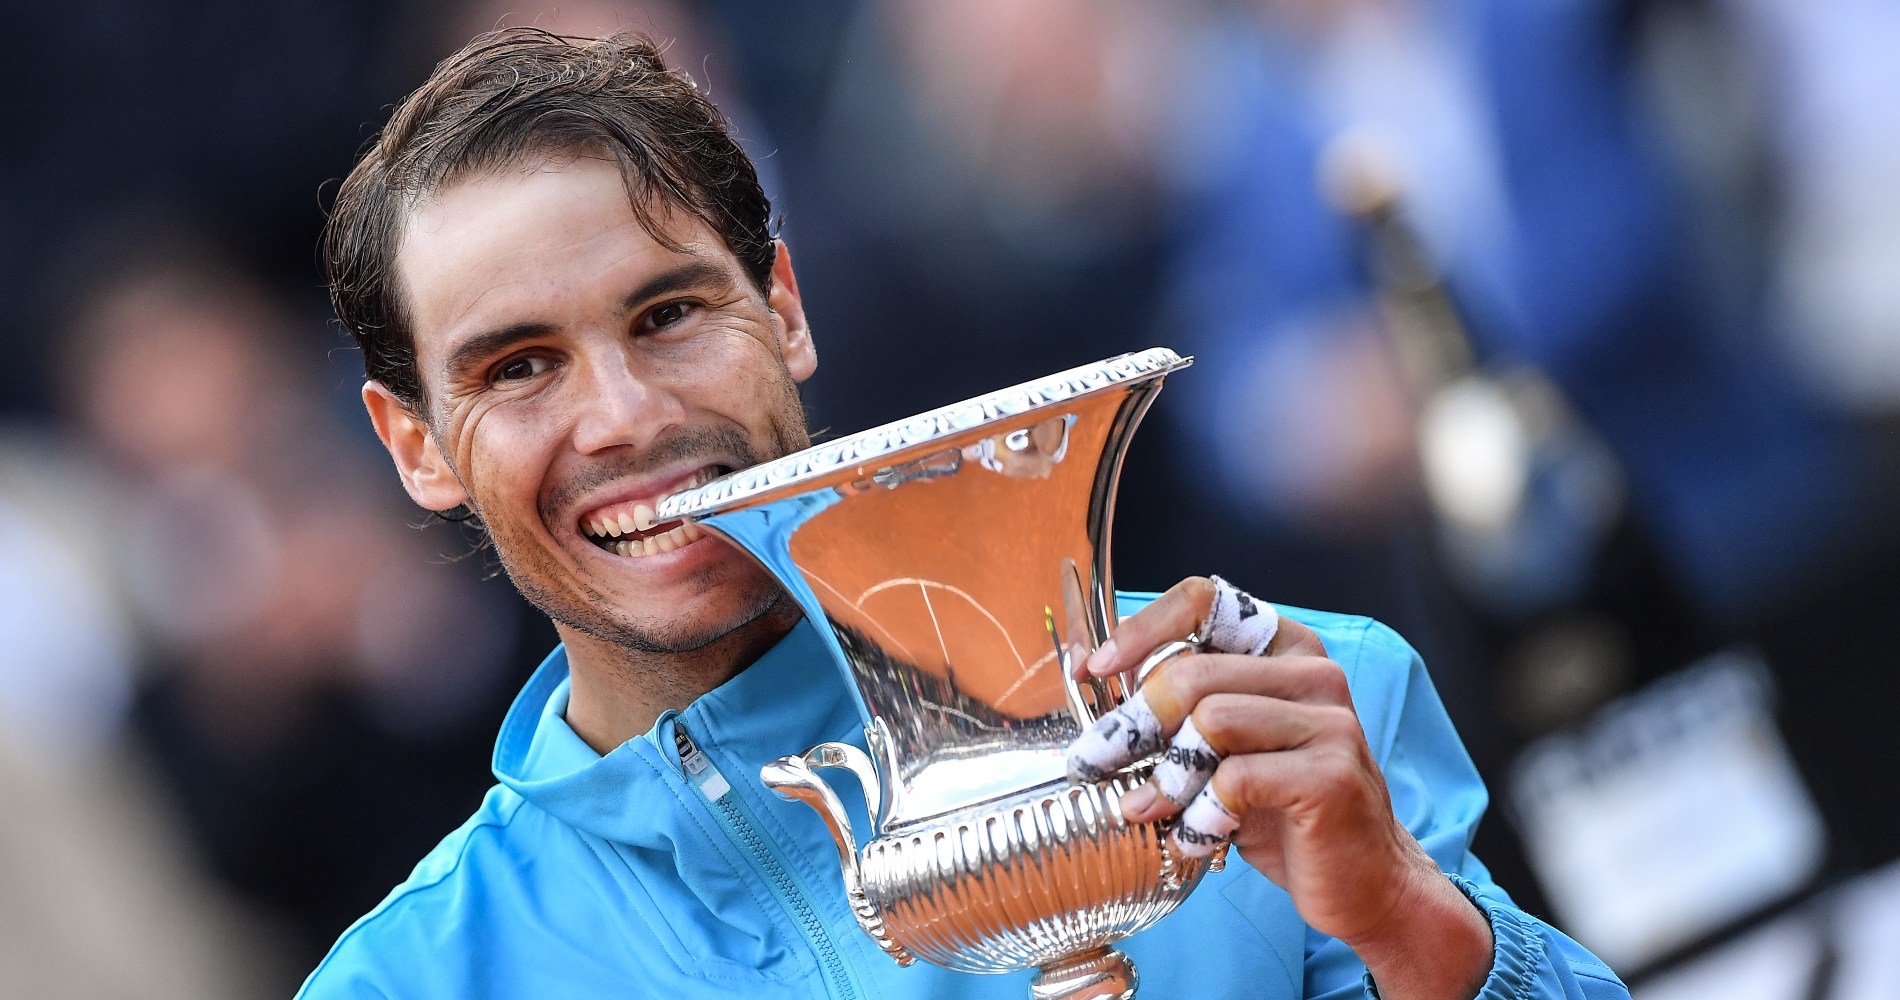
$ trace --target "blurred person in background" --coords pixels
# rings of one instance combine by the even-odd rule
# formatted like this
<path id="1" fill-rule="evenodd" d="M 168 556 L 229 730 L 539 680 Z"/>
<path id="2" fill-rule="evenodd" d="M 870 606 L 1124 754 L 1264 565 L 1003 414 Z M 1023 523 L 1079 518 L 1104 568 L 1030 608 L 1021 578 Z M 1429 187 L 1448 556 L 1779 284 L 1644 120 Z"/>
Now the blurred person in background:
<path id="1" fill-rule="evenodd" d="M 1644 107 L 1635 53 L 1616 4 L 1577 2 L 1539 6 L 1366 1 L 1340 4 L 1265 2 L 1217 18 L 1202 37 L 1201 75 L 1181 118 L 1173 174 L 1185 222 L 1170 310 L 1216 360 L 1220 387 L 1202 395 L 1195 425 L 1226 436 L 1199 438 L 1234 504 L 1301 532 L 1368 523 L 1351 512 L 1384 504 L 1372 525 L 1401 523 L 1416 494 L 1417 388 L 1404 382 L 1375 296 L 1381 291 L 1361 227 L 1322 194 L 1323 154 L 1340 135 L 1372 135 L 1399 177 L 1410 225 L 1447 285 L 1482 366 L 1532 365 L 1550 376 L 1626 467 L 1636 523 L 1690 609 L 1719 622 L 1755 613 L 1813 576 L 1836 551 L 1852 453 L 1790 378 L 1762 328 L 1716 295 L 1689 235 L 1687 200 Z M 1545 570 L 1568 586 L 1538 588 L 1544 606 L 1577 600 L 1589 573 L 1558 564 Z M 1290 476 L 1306 448 L 1341 456 Z M 1512 595 L 1478 595 L 1508 614 Z M 1337 422 L 1301 419 L 1314 411 L 1338 415 Z M 1245 295 L 1252 308 L 1225 307 Z"/>
<path id="2" fill-rule="evenodd" d="M 1181 342 L 1178 328 L 1155 320 L 1167 249 L 1166 206 L 1159 171 L 1183 42 L 1201 7 L 1144 1 L 1008 0 L 947 4 L 901 0 L 824 0 L 794 7 L 751 0 L 713 0 L 757 114 L 771 131 L 773 155 L 760 161 L 783 187 L 782 213 L 806 273 L 804 292 L 823 322 L 829 360 L 803 388 L 817 436 L 852 431 L 1119 351 Z M 1168 459 L 1158 436 L 1135 441 L 1118 497 L 1121 524 L 1194 523 L 1204 500 Z M 1122 579 L 1175 580 L 1224 555 L 1169 533 L 1122 530 L 1113 542 Z M 1204 373 L 1196 369 L 1175 391 L 1192 394 Z M 1314 604 L 1294 586 L 1289 600 Z"/>
<path id="3" fill-rule="evenodd" d="M 45 376 L 59 351 L 47 331 L 59 329 L 70 303 L 60 280 L 73 234 L 114 226 L 122 217 L 158 209 L 212 228 L 229 248 L 316 324 L 321 304 L 308 251 L 322 224 L 317 187 L 341 174 L 379 107 L 424 73 L 440 52 L 417 37 L 439 10 L 435 0 L 81 0 L 8 4 L 9 24 L 37 43 L 16 54 L 10 104 L 15 125 L 0 166 L 0 341 L 22 364 L 0 373 L 0 413 L 38 421 L 51 414 L 59 387 Z"/>
<path id="4" fill-rule="evenodd" d="M 1702 85 L 1734 87 L 1700 126 L 1701 152 L 1728 151 L 1727 163 L 1697 162 L 1728 180 L 1751 173 L 1772 187 L 1766 237 L 1767 310 L 1814 390 L 1854 412 L 1889 421 L 1900 407 L 1900 234 L 1900 191 L 1893 182 L 1900 169 L 1900 65 L 1892 56 L 1900 33 L 1900 7 L 1877 0 L 1710 0 L 1704 40 L 1725 48 L 1676 61 L 1677 67 L 1715 66 Z M 1736 146 L 1751 139 L 1760 145 L 1752 156 Z"/>
<path id="5" fill-rule="evenodd" d="M 205 873 L 175 810 L 143 755 L 127 745 L 126 730 L 139 663 L 130 618 L 118 595 L 110 552 L 116 513 L 96 468 L 45 432 L 11 424 L 0 428 L 0 637 L 0 856 L 0 996 L 60 997 L 241 998 L 276 990 L 289 968 L 279 941 Z"/>
<path id="6" fill-rule="evenodd" d="M 296 953 L 316 953 L 434 837 L 445 817 L 464 813 L 487 782 L 467 758 L 470 732 L 483 732 L 504 693 L 516 626 L 499 594 L 472 579 L 479 560 L 451 567 L 394 517 L 353 446 L 333 424 L 297 357 L 294 322 L 267 292 L 196 237 L 170 232 L 118 234 L 90 270 L 64 342 L 66 406 L 78 434 L 114 480 L 108 552 L 131 611 L 143 670 L 131 717 L 141 743 L 164 776 L 211 870 L 286 929 Z"/>
<path id="7" fill-rule="evenodd" d="M 1175 23 L 1160 6 L 1139 0 L 936 3 L 880 0 L 821 4 L 798 12 L 750 3 L 717 4 L 752 83 L 748 88 L 784 156 L 762 161 L 783 171 L 786 226 L 795 233 L 837 357 L 808 388 L 816 426 L 842 432 L 909 415 L 921 401 L 955 399 L 1145 343 L 1155 262 L 1152 136 L 1162 97 L 1150 83 L 1161 78 Z M 788 80 L 777 71 L 794 60 L 806 76 Z"/>
<path id="8" fill-rule="evenodd" d="M 1209 485 L 1231 531 L 1339 605 L 1366 608 L 1405 627 L 1447 670 L 1446 695 L 1485 771 L 1500 774 L 1522 742 L 1579 720 L 1608 700 L 1737 638 L 1766 645 L 1797 752 L 1813 780 L 1836 789 L 1855 765 L 1896 759 L 1880 725 L 1835 726 L 1847 703 L 1893 706 L 1896 686 L 1866 674 L 1866 630 L 1839 611 L 1891 590 L 1851 572 L 1855 554 L 1892 536 L 1866 502 L 1866 451 L 1825 399 L 1815 395 L 1751 298 L 1705 241 L 1707 205 L 1680 161 L 1645 62 L 1652 6 L 1575 0 L 1560 3 L 1265 0 L 1221 7 L 1195 37 L 1168 169 L 1180 226 L 1166 313 L 1213 383 L 1170 412 L 1186 454 L 1220 476 Z M 1552 473 L 1545 518 L 1527 516 L 1491 562 L 1462 558 L 1441 505 L 1425 503 L 1433 455 L 1421 447 L 1439 387 L 1407 377 L 1404 324 L 1391 302 L 1417 295 L 1380 255 L 1381 226 L 1353 216 L 1323 188 L 1343 136 L 1375 146 L 1401 193 L 1397 211 L 1468 342 L 1475 375 L 1526 371 L 1547 384 L 1616 468 L 1591 460 L 1568 482 L 1604 496 L 1564 512 L 1565 474 Z M 1825 804 L 1856 841 L 1891 842 L 1892 809 L 1850 792 Z M 1486 426 L 1465 425 L 1452 450 L 1479 448 Z M 1535 451 L 1525 509 L 1538 514 Z M 1488 470 L 1465 463 L 1467 482 Z M 1837 623 L 1817 638 L 1812 622 Z"/>

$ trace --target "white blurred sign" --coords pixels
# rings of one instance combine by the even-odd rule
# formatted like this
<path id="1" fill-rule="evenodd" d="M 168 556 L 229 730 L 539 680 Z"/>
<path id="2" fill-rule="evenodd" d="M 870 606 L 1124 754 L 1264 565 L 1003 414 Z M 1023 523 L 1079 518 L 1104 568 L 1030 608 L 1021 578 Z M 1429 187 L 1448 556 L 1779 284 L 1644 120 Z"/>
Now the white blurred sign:
<path id="1" fill-rule="evenodd" d="M 1644 1000 L 1900 1000 L 1900 927 L 1900 863 L 1858 878 L 1769 923 L 1688 962 L 1638 984 L 1634 992 Z"/>
<path id="2" fill-rule="evenodd" d="M 1823 825 L 1771 718 L 1770 679 L 1760 659 L 1750 652 L 1725 650 L 1606 708 L 1580 732 L 1551 736 L 1529 747 L 1514 766 L 1509 789 L 1530 857 L 1565 928 L 1614 967 L 1639 967 L 1804 886 L 1814 875 L 1826 847 Z"/>
<path id="3" fill-rule="evenodd" d="M 1805 913 L 1782 919 L 1726 945 L 1706 957 L 1641 983 L 1632 991 L 1645 1000 L 1809 1000 L 1817 963 L 1821 960 L 1820 929 Z M 1878 993 L 1855 1000 L 1874 1000 Z"/>

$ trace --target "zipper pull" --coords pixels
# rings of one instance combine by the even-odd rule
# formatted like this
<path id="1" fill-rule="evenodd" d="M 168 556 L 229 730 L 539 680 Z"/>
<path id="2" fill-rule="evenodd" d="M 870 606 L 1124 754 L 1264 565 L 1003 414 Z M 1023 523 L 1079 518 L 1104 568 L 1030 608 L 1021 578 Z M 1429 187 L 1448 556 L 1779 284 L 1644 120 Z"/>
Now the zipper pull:
<path id="1" fill-rule="evenodd" d="M 692 738 L 683 724 L 676 720 L 674 727 L 674 741 L 681 763 L 689 780 L 709 802 L 716 803 L 730 791 L 730 786 L 707 756 Z"/>

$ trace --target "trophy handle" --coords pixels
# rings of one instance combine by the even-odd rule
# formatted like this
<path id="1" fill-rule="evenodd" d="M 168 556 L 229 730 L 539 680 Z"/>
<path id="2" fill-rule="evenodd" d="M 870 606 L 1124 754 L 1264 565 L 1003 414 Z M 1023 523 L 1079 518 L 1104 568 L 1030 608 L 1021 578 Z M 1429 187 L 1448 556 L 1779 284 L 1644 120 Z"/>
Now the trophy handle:
<path id="1" fill-rule="evenodd" d="M 864 785 L 867 802 L 875 803 L 881 792 L 869 757 L 850 744 L 826 743 L 813 747 L 801 756 L 783 756 L 761 767 L 761 781 L 782 798 L 803 802 L 817 812 L 826 825 L 837 848 L 847 900 L 861 928 L 902 967 L 915 961 L 908 951 L 889 936 L 880 913 L 864 893 L 858 859 L 858 849 L 849 818 L 836 792 L 814 772 L 814 768 L 842 766 L 852 771 Z"/>
<path id="2" fill-rule="evenodd" d="M 870 757 L 863 751 L 848 743 L 828 742 L 811 747 L 802 757 L 809 768 L 844 767 L 857 778 L 866 802 L 867 810 L 875 834 L 882 803 L 882 782 Z"/>

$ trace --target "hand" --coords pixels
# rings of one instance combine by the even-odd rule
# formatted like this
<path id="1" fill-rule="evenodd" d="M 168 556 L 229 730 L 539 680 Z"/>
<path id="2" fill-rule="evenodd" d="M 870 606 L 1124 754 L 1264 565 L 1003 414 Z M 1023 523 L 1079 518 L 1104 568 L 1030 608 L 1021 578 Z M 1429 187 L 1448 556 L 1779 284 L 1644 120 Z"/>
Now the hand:
<path id="1" fill-rule="evenodd" d="M 1384 780 L 1355 713 L 1345 675 L 1311 629 L 1282 617 L 1262 656 L 1214 652 L 1178 657 L 1153 672 L 1140 691 L 1160 731 L 1148 741 L 1177 738 L 1175 759 L 1187 759 L 1198 744 L 1181 730 L 1188 719 L 1212 753 L 1208 787 L 1166 797 L 1153 780 L 1122 797 L 1123 814 L 1134 823 L 1163 820 L 1181 811 L 1189 798 L 1212 800 L 1238 821 L 1231 841 L 1248 863 L 1286 890 L 1308 925 L 1347 944 L 1364 960 L 1387 999 L 1474 997 L 1490 968 L 1492 945 L 1488 921 L 1444 876 L 1393 813 Z M 1109 676 L 1132 669 L 1160 646 L 1205 628 L 1216 598 L 1215 581 L 1191 577 L 1118 626 L 1113 638 L 1077 669 L 1078 676 Z M 1125 733 L 1131 721 L 1117 710 L 1097 727 Z M 1188 853 L 1207 853 L 1178 837 Z"/>

